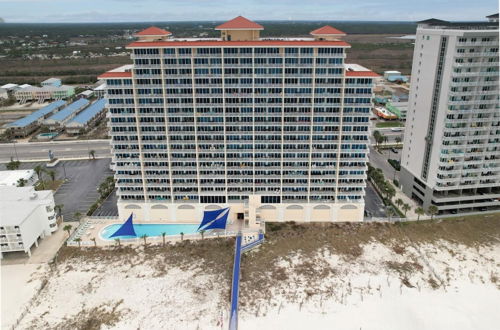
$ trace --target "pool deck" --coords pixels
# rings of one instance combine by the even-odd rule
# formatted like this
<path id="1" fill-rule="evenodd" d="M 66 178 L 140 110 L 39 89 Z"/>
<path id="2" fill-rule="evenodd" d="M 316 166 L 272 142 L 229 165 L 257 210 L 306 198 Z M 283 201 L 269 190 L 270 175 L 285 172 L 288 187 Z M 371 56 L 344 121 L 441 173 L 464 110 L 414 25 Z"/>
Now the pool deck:
<path id="1" fill-rule="evenodd" d="M 114 239 L 110 240 L 103 239 L 100 234 L 105 227 L 115 224 L 121 224 L 124 222 L 116 219 L 85 218 L 70 236 L 67 244 L 71 246 L 78 246 L 77 238 L 81 239 L 80 246 L 105 246 L 118 245 Z M 262 227 L 248 228 L 242 229 L 242 223 L 237 220 L 232 223 L 228 222 L 226 230 L 216 231 L 218 232 L 210 231 L 204 233 L 204 238 L 227 237 L 234 237 L 239 231 L 251 233 L 257 232 Z M 132 239 L 120 239 L 120 245 L 135 245 L 144 244 L 144 239 L 140 237 Z M 134 220 L 134 224 L 195 224 L 195 222 L 180 222 L 174 223 L 160 222 L 156 221 L 154 222 Z M 151 236 L 146 238 L 146 242 L 154 244 L 162 244 L 163 240 L 162 236 Z M 181 235 L 166 235 L 164 241 L 171 242 L 181 241 Z M 198 239 L 202 238 L 200 233 L 185 234 L 183 238 L 185 240 Z M 95 244 L 93 240 L 95 237 Z"/>

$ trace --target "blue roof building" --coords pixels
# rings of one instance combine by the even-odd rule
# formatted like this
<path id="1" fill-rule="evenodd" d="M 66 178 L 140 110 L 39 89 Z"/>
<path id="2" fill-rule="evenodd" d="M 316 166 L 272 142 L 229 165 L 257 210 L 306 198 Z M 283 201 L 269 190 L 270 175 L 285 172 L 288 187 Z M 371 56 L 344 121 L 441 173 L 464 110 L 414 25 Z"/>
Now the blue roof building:
<path id="1" fill-rule="evenodd" d="M 67 124 L 65 125 L 67 133 L 79 133 L 80 129 L 88 127 L 89 124 L 94 121 L 102 115 L 105 110 L 106 103 L 106 99 L 99 99 L 87 108 L 82 111 Z"/>
<path id="2" fill-rule="evenodd" d="M 67 102 L 60 100 L 51 103 L 48 105 L 22 118 L 11 123 L 5 125 L 6 127 L 19 128 L 23 128 L 36 123 L 41 119 L 45 119 L 46 116 L 63 107 Z"/>
<path id="3" fill-rule="evenodd" d="M 87 99 L 82 98 L 72 103 L 60 111 L 56 113 L 47 119 L 45 120 L 45 124 L 51 126 L 59 125 L 63 125 L 68 122 L 72 119 L 83 109 L 90 103 Z"/>

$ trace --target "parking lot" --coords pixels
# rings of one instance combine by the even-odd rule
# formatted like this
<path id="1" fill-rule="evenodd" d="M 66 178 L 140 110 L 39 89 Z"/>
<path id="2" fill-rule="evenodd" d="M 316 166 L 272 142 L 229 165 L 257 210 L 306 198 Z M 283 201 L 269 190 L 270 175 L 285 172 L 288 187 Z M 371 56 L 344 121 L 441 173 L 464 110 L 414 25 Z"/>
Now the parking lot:
<path id="1" fill-rule="evenodd" d="M 91 205 L 97 200 L 99 196 L 97 188 L 102 181 L 107 177 L 114 174 L 109 168 L 110 159 L 97 159 L 95 160 L 79 160 L 61 161 L 54 169 L 56 172 L 56 179 L 62 179 L 66 178 L 66 182 L 62 185 L 54 195 L 55 203 L 64 205 L 62 212 L 65 221 L 73 221 L 75 212 L 79 212 L 84 216 Z M 116 202 L 114 191 L 108 198 L 102 207 L 97 210 L 107 214 L 101 215 L 117 215 Z M 22 162 L 19 169 L 32 169 L 38 165 L 45 165 L 46 162 Z M 0 168 L 5 170 L 5 164 L 1 164 Z"/>

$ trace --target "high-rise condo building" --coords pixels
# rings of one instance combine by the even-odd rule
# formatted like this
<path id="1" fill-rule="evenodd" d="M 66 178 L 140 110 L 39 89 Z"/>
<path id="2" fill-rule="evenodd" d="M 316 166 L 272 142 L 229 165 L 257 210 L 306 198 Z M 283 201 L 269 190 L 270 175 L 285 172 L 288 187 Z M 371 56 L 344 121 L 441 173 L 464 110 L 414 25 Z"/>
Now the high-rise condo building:
<path id="1" fill-rule="evenodd" d="M 500 136 L 498 23 L 490 18 L 490 22 L 450 22 L 434 19 L 418 22 L 411 80 L 411 85 L 401 166 L 401 182 L 405 193 L 423 204 L 425 209 L 432 205 L 438 207 L 440 213 L 468 212 L 500 208 Z"/>
<path id="2" fill-rule="evenodd" d="M 230 218 L 252 224 L 262 219 L 272 221 L 358 221 L 363 219 L 366 172 L 369 112 L 372 106 L 372 84 L 376 74 L 361 66 L 345 64 L 347 43 L 341 40 L 345 33 L 328 26 L 313 31 L 309 38 L 260 38 L 263 26 L 242 17 L 238 17 L 217 27 L 221 34 L 221 38 L 189 39 L 173 39 L 170 32 L 152 27 L 136 34 L 138 40 L 128 45 L 134 64 L 103 73 L 100 78 L 106 81 L 106 92 L 113 159 L 116 165 L 116 173 L 119 214 L 123 219 L 133 211 L 139 219 L 187 222 L 199 221 L 203 210 L 231 207 Z"/>

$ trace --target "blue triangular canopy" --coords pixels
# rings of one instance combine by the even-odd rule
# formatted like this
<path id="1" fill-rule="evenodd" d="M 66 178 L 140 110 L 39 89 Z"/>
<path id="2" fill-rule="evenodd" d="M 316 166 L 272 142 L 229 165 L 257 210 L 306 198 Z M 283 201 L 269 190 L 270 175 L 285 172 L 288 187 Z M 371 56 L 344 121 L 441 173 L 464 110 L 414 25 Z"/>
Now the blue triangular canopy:
<path id="1" fill-rule="evenodd" d="M 229 213 L 229 208 L 225 208 L 220 210 L 208 211 L 204 211 L 204 216 L 200 225 L 198 231 L 202 230 L 213 229 L 225 229 L 226 227 L 227 220 Z"/>
<path id="2" fill-rule="evenodd" d="M 121 225 L 117 231 L 110 236 L 111 237 L 124 236 L 132 236 L 136 237 L 137 236 L 134 228 L 132 219 L 133 217 L 133 213 L 131 213 L 131 214 L 127 220 Z"/>

